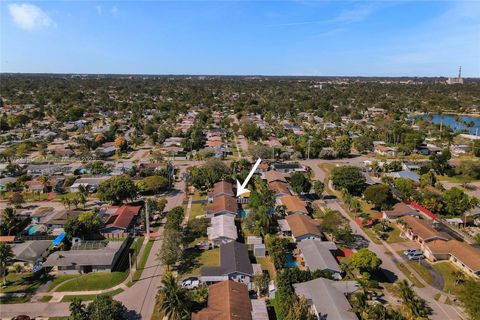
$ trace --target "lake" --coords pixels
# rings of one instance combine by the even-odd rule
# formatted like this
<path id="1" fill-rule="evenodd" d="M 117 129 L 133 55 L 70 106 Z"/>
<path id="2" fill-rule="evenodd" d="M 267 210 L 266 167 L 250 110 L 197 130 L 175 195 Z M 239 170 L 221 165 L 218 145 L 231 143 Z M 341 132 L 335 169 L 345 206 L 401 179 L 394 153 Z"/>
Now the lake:
<path id="1" fill-rule="evenodd" d="M 468 130 L 470 134 L 476 134 L 478 129 L 478 133 L 480 134 L 480 117 L 476 117 L 463 115 L 457 116 L 458 115 L 446 114 L 441 115 L 439 114 L 432 114 L 431 122 L 439 125 L 442 121 L 442 115 L 443 117 L 443 124 L 451 127 L 455 131 Z M 420 117 L 427 120 L 430 120 L 429 115 L 425 115 Z M 473 127 L 467 127 L 466 124 L 470 122 L 473 122 Z M 462 122 L 457 122 L 458 116 Z"/>

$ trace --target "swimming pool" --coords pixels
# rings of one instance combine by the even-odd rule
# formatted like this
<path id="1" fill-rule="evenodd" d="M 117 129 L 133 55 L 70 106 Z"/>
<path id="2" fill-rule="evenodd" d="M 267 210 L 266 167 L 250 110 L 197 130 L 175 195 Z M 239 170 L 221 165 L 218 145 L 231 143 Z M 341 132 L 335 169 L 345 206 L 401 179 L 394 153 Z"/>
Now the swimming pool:
<path id="1" fill-rule="evenodd" d="M 298 263 L 294 257 L 291 253 L 287 253 L 286 255 L 285 253 L 286 259 L 286 267 L 289 268 L 296 268 L 298 267 Z"/>
<path id="2" fill-rule="evenodd" d="M 35 234 L 40 227 L 40 225 L 33 225 L 29 226 L 27 230 L 27 234 L 30 236 Z"/>

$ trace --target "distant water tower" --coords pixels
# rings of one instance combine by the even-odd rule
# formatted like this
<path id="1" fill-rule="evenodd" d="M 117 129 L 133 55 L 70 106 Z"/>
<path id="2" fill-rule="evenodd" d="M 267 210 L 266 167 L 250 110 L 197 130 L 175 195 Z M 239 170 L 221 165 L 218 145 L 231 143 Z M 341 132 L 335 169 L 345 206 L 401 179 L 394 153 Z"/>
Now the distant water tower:
<path id="1" fill-rule="evenodd" d="M 455 78 L 455 77 L 448 78 L 447 83 L 448 84 L 463 84 L 464 82 L 462 77 L 461 76 L 461 65 L 459 68 L 458 77 Z"/>

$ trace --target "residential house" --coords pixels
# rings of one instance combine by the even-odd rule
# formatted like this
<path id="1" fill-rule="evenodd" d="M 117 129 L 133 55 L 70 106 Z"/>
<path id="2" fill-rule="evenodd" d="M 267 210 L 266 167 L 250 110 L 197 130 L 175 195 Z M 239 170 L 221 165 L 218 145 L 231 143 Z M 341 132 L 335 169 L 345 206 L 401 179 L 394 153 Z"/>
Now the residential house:
<path id="1" fill-rule="evenodd" d="M 234 193 L 233 190 L 233 186 L 230 182 L 224 181 L 223 180 L 214 184 L 213 191 L 209 192 L 207 197 L 209 202 L 213 202 L 214 198 L 221 196 L 228 196 L 232 197 L 236 195 Z"/>
<path id="2" fill-rule="evenodd" d="M 407 238 L 411 240 L 416 241 L 422 246 L 428 242 L 435 240 L 442 240 L 446 241 L 450 239 L 448 235 L 441 232 L 435 229 L 432 222 L 430 221 L 420 219 L 413 216 L 405 216 L 399 219 L 398 219 L 400 227 L 403 233 Z"/>
<path id="3" fill-rule="evenodd" d="M 103 217 L 105 225 L 100 231 L 102 233 L 126 233 L 130 231 L 134 226 L 141 209 L 141 206 L 121 205 L 123 206 L 111 206 L 103 213 Z"/>
<path id="4" fill-rule="evenodd" d="M 238 236 L 237 233 L 237 229 L 235 223 L 235 217 L 228 215 L 221 215 L 219 216 L 215 216 L 211 218 L 211 226 L 207 228 L 207 233 L 209 241 L 211 241 L 216 245 L 224 244 L 236 240 Z"/>
<path id="5" fill-rule="evenodd" d="M 341 279 L 341 270 L 337 261 L 334 256 L 338 250 L 334 242 L 328 241 L 322 241 L 318 239 L 305 239 L 297 243 L 297 247 L 300 251 L 305 266 L 311 271 L 322 270 L 326 270 L 330 271 L 335 279 Z"/>
<path id="6" fill-rule="evenodd" d="M 305 239 L 322 239 L 322 234 L 319 227 L 319 222 L 313 219 L 306 215 L 300 214 L 293 214 L 286 217 L 286 220 L 289 226 L 291 231 L 292 237 L 297 243 Z"/>
<path id="7" fill-rule="evenodd" d="M 246 245 L 235 241 L 227 243 L 220 246 L 220 266 L 204 267 L 201 270 L 201 281 L 207 283 L 213 283 L 227 280 L 231 280 L 245 284 L 249 287 L 253 273 L 253 268 L 249 258 L 248 250 Z"/>
<path id="8" fill-rule="evenodd" d="M 13 260 L 15 264 L 19 264 L 25 267 L 33 268 L 40 263 L 43 259 L 48 254 L 47 250 L 51 244 L 51 240 L 37 240 L 33 241 L 28 241 L 20 243 L 16 243 L 12 245 L 12 251 L 14 256 Z"/>
<path id="9" fill-rule="evenodd" d="M 386 219 L 392 221 L 405 216 L 414 216 L 419 217 L 420 215 L 417 211 L 417 210 L 410 206 L 402 202 L 400 202 L 395 204 L 391 210 L 386 210 L 382 211 L 383 220 L 384 219 Z"/>
<path id="10" fill-rule="evenodd" d="M 224 214 L 233 216 L 234 218 L 237 214 L 238 206 L 236 199 L 232 196 L 224 195 L 219 196 L 214 198 L 212 203 L 206 205 L 206 217 L 210 219 L 215 216 L 224 215 Z"/>
<path id="11" fill-rule="evenodd" d="M 279 172 L 274 170 L 269 170 L 271 171 L 268 171 L 263 174 L 263 178 L 267 180 L 268 184 L 269 183 L 276 181 L 287 183 L 287 181 L 282 173 Z"/>
<path id="12" fill-rule="evenodd" d="M 78 247 L 74 245 L 70 251 L 57 251 L 53 253 L 48 257 L 43 266 L 52 268 L 59 273 L 63 273 L 67 274 L 97 272 L 108 272 L 115 271 L 115 267 L 127 245 L 128 241 L 124 240 L 125 241 L 110 241 L 105 246 L 98 249 L 82 249 L 82 243 Z"/>
<path id="13" fill-rule="evenodd" d="M 198 312 L 192 314 L 191 320 L 252 320 L 252 305 L 250 301 L 247 285 L 229 280 L 227 280 L 208 286 L 208 306 Z"/>
<path id="14" fill-rule="evenodd" d="M 299 297 L 304 297 L 307 301 L 307 303 L 319 320 L 359 320 L 354 311 L 352 311 L 352 307 L 346 297 L 346 294 L 354 292 L 358 290 L 358 283 L 355 281 L 335 281 L 323 278 L 318 278 L 313 280 L 293 285 L 295 292 Z"/>
<path id="15" fill-rule="evenodd" d="M 98 185 L 102 182 L 112 177 L 108 176 L 100 176 L 98 177 L 86 177 L 78 178 L 70 187 L 70 191 L 73 192 L 79 192 L 79 188 L 81 184 L 82 185 L 87 188 L 88 192 L 96 192 Z"/>
<path id="16" fill-rule="evenodd" d="M 469 275 L 476 278 L 480 278 L 480 249 L 472 246 L 466 243 L 455 240 L 446 241 L 442 240 L 433 240 L 424 245 L 424 254 L 427 259 L 433 262 L 445 260 L 449 261 L 464 272 Z"/>
<path id="17" fill-rule="evenodd" d="M 385 173 L 385 176 L 388 176 L 394 178 L 404 178 L 412 180 L 418 183 L 419 181 L 420 183 L 420 176 L 415 172 L 407 170 L 402 170 L 404 171 L 399 171 L 395 172 Z"/>
<path id="18" fill-rule="evenodd" d="M 13 177 L 7 177 L 3 178 L 0 178 L 0 192 L 4 192 L 7 191 L 9 185 L 15 184 L 17 180 L 17 178 Z"/>
<path id="19" fill-rule="evenodd" d="M 69 168 L 69 167 L 65 165 L 49 164 L 31 164 L 27 166 L 27 173 L 33 175 L 53 175 L 56 173 L 64 173 L 68 172 Z"/>
<path id="20" fill-rule="evenodd" d="M 384 145 L 379 144 L 374 146 L 374 152 L 377 154 L 384 156 L 394 156 L 396 152 L 395 148 L 386 146 Z"/>
<path id="21" fill-rule="evenodd" d="M 50 229 L 61 228 L 63 228 L 66 223 L 68 220 L 77 218 L 85 211 L 79 210 L 73 210 L 67 209 L 69 210 L 65 210 L 59 211 L 52 215 L 52 214 L 48 216 L 48 220 L 44 219 L 47 220 L 42 224 L 44 225 Z"/>
<path id="22" fill-rule="evenodd" d="M 274 192 L 276 198 L 279 198 L 285 196 L 291 195 L 291 193 L 288 186 L 288 183 L 275 180 L 277 181 L 273 181 L 268 184 L 270 189 Z"/>
<path id="23" fill-rule="evenodd" d="M 289 195 L 285 195 L 276 199 L 277 206 L 278 205 L 286 206 L 285 207 L 285 212 L 287 215 L 292 214 L 298 213 L 303 214 L 308 214 L 308 211 L 305 202 L 296 196 Z"/>

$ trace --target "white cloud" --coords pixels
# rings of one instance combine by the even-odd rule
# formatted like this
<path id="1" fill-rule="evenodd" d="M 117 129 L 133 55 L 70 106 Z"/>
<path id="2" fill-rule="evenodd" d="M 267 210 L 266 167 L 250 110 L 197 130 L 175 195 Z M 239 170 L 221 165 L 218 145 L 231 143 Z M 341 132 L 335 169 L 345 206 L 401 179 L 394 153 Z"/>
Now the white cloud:
<path id="1" fill-rule="evenodd" d="M 111 9 L 111 12 L 113 16 L 117 17 L 119 13 L 119 9 L 115 6 L 114 5 Z"/>
<path id="2" fill-rule="evenodd" d="M 40 8 L 34 5 L 25 3 L 23 4 L 11 4 L 8 6 L 10 14 L 13 20 L 17 26 L 25 30 L 32 31 L 36 29 L 44 28 L 46 27 L 55 26 L 55 22 Z"/>
<path id="3" fill-rule="evenodd" d="M 100 5 L 96 5 L 98 6 L 95 6 L 96 12 L 97 10 L 98 15 L 102 15 L 102 7 Z"/>

